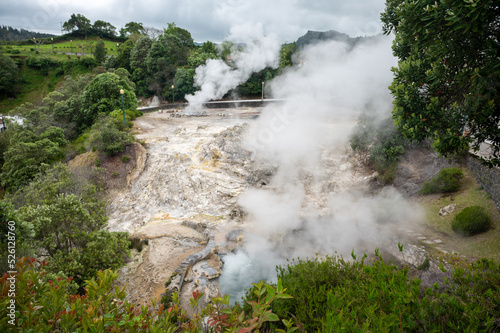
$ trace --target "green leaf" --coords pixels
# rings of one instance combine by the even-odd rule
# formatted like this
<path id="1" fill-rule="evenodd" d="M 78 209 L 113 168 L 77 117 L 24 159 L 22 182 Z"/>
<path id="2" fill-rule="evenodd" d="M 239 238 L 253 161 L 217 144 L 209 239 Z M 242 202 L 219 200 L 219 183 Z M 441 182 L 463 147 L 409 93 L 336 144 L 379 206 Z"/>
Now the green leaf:
<path id="1" fill-rule="evenodd" d="M 279 317 L 275 314 L 270 311 L 266 311 L 263 316 L 265 322 L 266 321 L 279 321 Z"/>
<path id="2" fill-rule="evenodd" d="M 266 285 L 267 294 L 266 297 L 266 303 L 270 302 L 274 297 L 276 294 L 275 290 L 272 286 L 268 285 Z"/>

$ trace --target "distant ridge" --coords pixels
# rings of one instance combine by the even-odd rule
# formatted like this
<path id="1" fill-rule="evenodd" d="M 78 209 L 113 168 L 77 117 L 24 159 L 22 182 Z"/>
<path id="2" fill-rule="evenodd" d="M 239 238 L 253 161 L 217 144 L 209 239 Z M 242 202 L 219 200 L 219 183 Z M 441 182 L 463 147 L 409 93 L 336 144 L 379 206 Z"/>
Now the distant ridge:
<path id="1" fill-rule="evenodd" d="M 324 41 L 328 41 L 332 40 L 347 43 L 351 48 L 359 43 L 373 40 L 377 38 L 377 36 L 362 37 L 358 37 L 352 38 L 346 34 L 333 30 L 321 32 L 319 31 L 309 31 L 303 36 L 299 37 L 296 43 L 297 49 L 301 49 L 308 45 L 313 44 Z"/>
<path id="2" fill-rule="evenodd" d="M 15 41 L 31 39 L 34 37 L 37 38 L 42 38 L 55 37 L 55 35 L 51 34 L 35 32 L 23 29 L 19 30 L 10 26 L 0 26 L 0 41 Z"/>

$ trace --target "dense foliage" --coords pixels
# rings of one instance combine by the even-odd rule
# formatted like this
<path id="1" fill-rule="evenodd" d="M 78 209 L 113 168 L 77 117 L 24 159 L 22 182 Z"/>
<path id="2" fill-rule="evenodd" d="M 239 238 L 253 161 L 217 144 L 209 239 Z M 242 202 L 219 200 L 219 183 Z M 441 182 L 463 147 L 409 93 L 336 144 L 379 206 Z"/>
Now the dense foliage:
<path id="1" fill-rule="evenodd" d="M 0 278 L 0 331 L 67 332 L 85 331 L 92 332 L 198 332 L 208 329 L 214 332 L 258 332 L 265 322 L 280 320 L 277 316 L 269 310 L 272 303 L 278 299 L 289 298 L 279 281 L 276 288 L 262 283 L 255 285 L 257 301 L 251 303 L 252 310 L 248 315 L 228 306 L 229 297 L 213 299 L 213 303 L 204 308 L 190 320 L 184 310 L 180 308 L 178 295 L 174 294 L 172 305 L 167 309 L 161 303 L 155 310 L 144 306 L 140 307 L 129 302 L 123 289 L 113 285 L 118 274 L 109 270 L 97 272 L 95 276 L 85 282 L 85 295 L 70 294 L 72 278 L 56 276 L 48 281 L 43 261 L 40 269 L 33 259 L 22 258 L 16 265 L 17 274 L 13 276 L 16 280 L 16 289 L 13 295 L 9 293 L 11 283 L 7 274 Z M 190 302 L 193 309 L 199 309 L 200 300 L 204 295 L 196 290 Z M 292 332 L 296 330 L 290 320 L 282 321 L 287 328 L 277 332 Z M 10 299 L 15 300 L 15 305 L 11 306 Z"/>
<path id="2" fill-rule="evenodd" d="M 54 126 L 48 128 L 42 133 L 38 135 L 28 129 L 24 129 L 15 134 L 12 138 L 10 144 L 4 154 L 4 163 L 2 167 L 1 180 L 2 186 L 8 190 L 13 191 L 25 185 L 39 173 L 45 169 L 48 165 L 60 160 L 64 157 L 63 148 L 67 143 L 62 129 Z"/>
<path id="3" fill-rule="evenodd" d="M 92 149 L 96 149 L 104 153 L 105 155 L 112 156 L 122 152 L 125 148 L 132 140 L 131 136 L 129 134 L 119 130 L 116 125 L 116 121 L 112 118 L 105 115 L 101 115 L 92 127 L 87 140 L 88 144 Z M 120 110 L 118 117 L 121 118 L 121 112 Z M 120 123 L 121 119 L 117 122 Z"/>
<path id="4" fill-rule="evenodd" d="M 86 128 L 91 126 L 99 114 L 110 114 L 113 110 L 122 108 L 122 98 L 125 109 L 133 109 L 137 108 L 137 102 L 133 87 L 132 88 L 126 78 L 121 77 L 115 73 L 103 73 L 97 75 L 84 89 L 82 97 L 82 108 L 81 117 L 78 121 L 77 125 Z M 122 96 L 119 90 L 124 89 L 124 93 Z"/>
<path id="5" fill-rule="evenodd" d="M 492 143 L 492 162 L 498 161 L 500 154 L 500 107 L 498 101 L 499 97 L 500 63 L 497 59 L 500 55 L 500 26 L 499 22 L 500 6 L 497 0 L 474 1 L 450 0 L 437 1 L 431 0 L 418 1 L 386 0 L 386 11 L 382 14 L 383 28 L 386 34 L 395 33 L 393 48 L 394 53 L 399 59 L 398 67 L 394 68 L 394 79 L 390 88 L 395 98 L 394 102 L 393 115 L 397 128 L 409 138 L 415 140 L 434 139 L 437 151 L 445 155 L 467 151 L 470 145 L 473 149 L 478 149 L 481 143 L 487 140 Z"/>
<path id="6" fill-rule="evenodd" d="M 460 181 L 463 177 L 463 172 L 458 168 L 451 167 L 453 168 L 445 168 L 441 170 L 437 176 L 432 178 L 428 181 L 424 183 L 422 190 L 422 194 L 443 193 L 455 192 L 459 189 L 460 185 Z"/>
<path id="7" fill-rule="evenodd" d="M 44 331 L 68 331 L 173 332 L 179 330 L 185 332 L 198 332 L 207 328 L 217 332 L 252 332 L 256 331 L 291 332 L 297 331 L 316 332 L 335 332 L 339 331 L 360 332 L 492 332 L 500 328 L 500 267 L 486 260 L 482 260 L 466 266 L 459 264 L 449 274 L 450 278 L 441 285 L 435 284 L 429 288 L 422 287 L 420 279 L 409 278 L 409 269 L 386 263 L 376 250 L 376 257 L 369 261 L 365 255 L 361 260 L 346 261 L 337 256 L 319 259 L 294 261 L 284 267 L 278 267 L 278 281 L 276 285 L 254 284 L 248 291 L 243 307 L 228 305 L 229 295 L 213 299 L 207 307 L 200 309 L 199 304 L 203 294 L 196 290 L 190 302 L 192 308 L 200 310 L 190 319 L 179 306 L 179 297 L 175 293 L 168 308 L 161 304 L 155 308 L 141 307 L 130 304 L 123 289 L 112 285 L 118 274 L 109 270 L 97 272 L 95 276 L 85 282 L 85 295 L 75 295 L 70 292 L 73 278 L 47 274 L 45 263 L 34 265 L 34 260 L 21 259 L 16 266 L 16 295 L 9 296 L 10 282 L 6 273 L 0 280 L 0 327 L 4 332 L 8 329 Z M 10 310 L 8 306 L 12 297 L 16 303 L 12 317 L 8 316 Z M 15 327 L 8 322 L 13 318 Z"/>
<path id="8" fill-rule="evenodd" d="M 10 96 L 14 95 L 14 88 L 18 80 L 18 67 L 16 63 L 9 57 L 0 54 L 0 96 Z"/>
<path id="9" fill-rule="evenodd" d="M 70 169 L 64 164 L 58 163 L 46 171 L 37 175 L 31 182 L 9 197 L 10 204 L 0 202 L 0 208 L 5 211 L 3 219 L 15 222 L 18 254 L 38 255 L 48 261 L 47 272 L 73 277 L 77 287 L 82 285 L 84 280 L 93 277 L 98 270 L 110 268 L 116 269 L 123 265 L 129 246 L 126 233 L 117 233 L 103 230 L 107 223 L 104 198 L 104 183 L 99 168 L 93 171 L 88 169 Z M 2 239 L 2 250 L 6 249 L 6 242 Z"/>
<path id="10" fill-rule="evenodd" d="M 275 301 L 270 308 L 281 318 L 295 318 L 298 326 L 309 332 L 336 332 L 340 331 L 355 332 L 483 332 L 494 331 L 500 327 L 498 320 L 500 316 L 500 266 L 487 261 L 480 261 L 467 267 L 459 266 L 455 268 L 449 280 L 442 285 L 434 284 L 433 288 L 423 288 L 420 279 L 409 279 L 409 269 L 387 264 L 377 252 L 376 258 L 368 263 L 365 255 L 360 261 L 353 255 L 353 261 L 348 261 L 338 257 L 325 257 L 320 259 L 292 261 L 289 265 L 276 268 L 283 286 L 293 298 Z M 252 289 L 248 289 L 245 301 L 255 299 L 251 293 Z M 272 323 L 269 328 L 274 331 L 279 325 Z"/>
<path id="11" fill-rule="evenodd" d="M 455 216 L 452 222 L 452 229 L 456 232 L 462 235 L 467 236 L 471 236 L 487 231 L 491 226 L 492 222 L 491 218 L 482 206 L 472 206 L 465 208 L 459 213 Z"/>

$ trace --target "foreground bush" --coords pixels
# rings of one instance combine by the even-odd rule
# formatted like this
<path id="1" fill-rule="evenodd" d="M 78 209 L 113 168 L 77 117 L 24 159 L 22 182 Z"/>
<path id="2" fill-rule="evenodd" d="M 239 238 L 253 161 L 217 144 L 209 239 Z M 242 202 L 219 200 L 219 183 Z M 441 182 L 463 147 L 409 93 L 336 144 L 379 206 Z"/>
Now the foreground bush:
<path id="1" fill-rule="evenodd" d="M 422 194 L 445 193 L 455 192 L 459 189 L 460 185 L 460 181 L 463 177 L 463 173 L 460 169 L 452 167 L 454 168 L 445 168 L 441 170 L 437 177 L 432 178 L 431 180 L 425 183 L 422 189 Z"/>
<path id="2" fill-rule="evenodd" d="M 464 208 L 460 213 L 458 213 L 455 217 L 452 222 L 452 229 L 456 232 L 465 236 L 470 236 L 481 233 L 486 231 L 490 228 L 491 224 L 491 218 L 486 212 L 484 208 L 479 206 L 472 206 Z"/>
<path id="3" fill-rule="evenodd" d="M 39 269 L 36 260 L 22 258 L 16 265 L 17 274 L 13 275 L 4 274 L 0 279 L 0 332 L 172 332 L 256 332 L 266 322 L 280 319 L 268 309 L 275 300 L 290 297 L 285 294 L 280 282 L 276 288 L 262 284 L 255 284 L 257 294 L 257 302 L 251 303 L 252 311 L 247 314 L 229 306 L 229 296 L 213 299 L 213 303 L 205 308 L 192 318 L 188 318 L 185 311 L 179 307 L 179 295 L 173 294 L 173 302 L 169 308 L 164 308 L 163 303 L 153 308 L 131 304 L 126 299 L 126 292 L 113 284 L 118 274 L 110 270 L 99 271 L 96 277 L 86 281 L 85 295 L 78 295 L 70 293 L 72 281 L 71 277 L 64 278 L 60 277 L 47 281 L 43 264 Z M 193 309 L 197 309 L 203 294 L 195 291 L 190 302 Z M 285 320 L 283 322 L 287 330 L 282 332 L 294 332 L 291 321 Z M 10 287 L 15 279 L 15 288 Z M 13 307 L 11 300 L 16 303 Z"/>
<path id="4" fill-rule="evenodd" d="M 314 260 L 299 260 L 277 270 L 284 280 L 279 279 L 275 286 L 257 283 L 247 293 L 247 299 L 243 307 L 229 305 L 229 295 L 213 299 L 211 304 L 200 310 L 191 320 L 179 305 L 179 297 L 174 292 L 171 305 L 165 307 L 162 303 L 153 308 L 141 307 L 128 303 L 124 290 L 112 285 L 118 274 L 109 270 L 98 272 L 96 277 L 86 281 L 84 296 L 71 293 L 72 277 L 52 277 L 47 281 L 43 265 L 39 267 L 34 259 L 21 259 L 16 266 L 14 293 L 11 285 L 12 277 L 6 274 L 0 280 L 0 332 L 14 331 L 33 332 L 219 332 L 369 332 L 494 332 L 500 330 L 500 266 L 484 260 L 468 266 L 457 266 L 445 284 L 424 290 L 419 279 L 408 279 L 408 268 L 401 269 L 386 263 L 376 251 L 376 258 L 368 264 L 365 256 L 359 261 L 346 261 L 339 257 L 330 257 Z M 189 305 L 198 310 L 203 294 L 195 290 Z M 15 307 L 11 305 L 11 300 L 15 300 Z"/>
<path id="5" fill-rule="evenodd" d="M 482 261 L 469 267 L 456 267 L 452 278 L 447 284 L 424 290 L 419 279 L 409 279 L 409 268 L 400 269 L 394 265 L 388 264 L 378 254 L 373 262 L 368 263 L 365 256 L 360 260 L 346 261 L 340 257 L 327 257 L 319 259 L 293 261 L 285 267 L 278 267 L 277 271 L 284 287 L 293 298 L 275 301 L 270 308 L 281 318 L 293 318 L 297 320 L 297 324 L 307 332 L 489 332 L 500 328 L 500 267 L 488 261 Z M 265 327 L 273 331 L 283 327 L 274 322 Z M 256 298 L 247 289 L 246 301 Z"/>

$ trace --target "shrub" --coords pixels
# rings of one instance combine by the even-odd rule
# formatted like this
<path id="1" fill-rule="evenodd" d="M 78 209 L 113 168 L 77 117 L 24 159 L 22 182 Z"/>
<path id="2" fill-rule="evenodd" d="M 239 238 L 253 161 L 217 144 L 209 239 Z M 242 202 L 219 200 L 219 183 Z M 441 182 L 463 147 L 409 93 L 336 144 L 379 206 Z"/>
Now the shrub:
<path id="1" fill-rule="evenodd" d="M 121 159 L 123 163 L 127 163 L 130 159 L 130 157 L 126 155 L 123 155 Z"/>
<path id="2" fill-rule="evenodd" d="M 92 147 L 94 147 L 98 150 L 109 156 L 115 155 L 123 151 L 126 145 L 131 142 L 131 137 L 126 133 L 119 131 L 111 117 L 101 114 L 95 124 L 93 125 L 88 138 L 88 144 Z"/>
<path id="3" fill-rule="evenodd" d="M 429 181 L 425 183 L 422 189 L 422 194 L 443 193 L 447 193 L 454 192 L 458 190 L 460 186 L 460 179 L 463 178 L 463 172 L 458 168 L 445 168 L 441 170 L 437 177 L 434 177 Z"/>
<path id="4" fill-rule="evenodd" d="M 493 331 L 498 325 L 495 320 L 500 314 L 500 265 L 485 260 L 466 266 L 459 264 L 453 272 L 453 276 L 442 285 L 436 283 L 433 288 L 424 289 L 420 279 L 410 279 L 408 268 L 399 268 L 395 265 L 385 262 L 376 250 L 376 259 L 368 261 L 365 256 L 359 261 L 353 253 L 353 261 L 348 261 L 338 257 L 328 257 L 319 259 L 295 261 L 285 267 L 278 267 L 278 278 L 281 278 L 283 288 L 294 298 L 278 300 L 272 304 L 271 310 L 282 319 L 294 318 L 302 328 L 302 332 L 477 332 Z M 276 332 L 278 328 L 285 328 L 278 322 L 273 322 L 263 331 Z M 256 289 L 247 290 L 247 300 L 254 301 Z M 245 314 L 252 309 L 246 304 L 243 308 Z M 474 312 L 474 315 L 463 315 Z"/>
<path id="5" fill-rule="evenodd" d="M 465 236 L 470 236 L 481 233 L 486 231 L 490 228 L 491 224 L 491 217 L 486 213 L 484 208 L 479 206 L 472 206 L 464 208 L 460 213 L 458 213 L 455 217 L 452 222 L 452 229 L 456 232 Z"/>
<path id="6" fill-rule="evenodd" d="M 258 332 L 265 322 L 280 320 L 269 308 L 274 300 L 290 297 L 284 291 L 279 280 L 277 288 L 262 284 L 254 285 L 259 293 L 258 302 L 253 305 L 254 311 L 247 320 L 238 310 L 229 306 L 229 296 L 215 298 L 204 309 L 199 304 L 204 294 L 195 289 L 190 300 L 191 308 L 201 310 L 188 317 L 185 310 L 180 307 L 180 296 L 176 293 L 171 294 L 173 303 L 167 308 L 160 304 L 155 307 L 156 301 L 151 308 L 130 303 L 124 289 L 113 285 L 118 273 L 110 270 L 100 271 L 85 283 L 84 295 L 72 294 L 72 277 L 58 276 L 54 275 L 52 280 L 47 281 L 46 263 L 42 261 L 40 265 L 35 265 L 35 259 L 21 258 L 16 265 L 15 293 L 9 293 L 12 277 L 7 274 L 0 276 L 0 332 L 16 331 L 29 332 L 181 332 Z M 289 320 L 284 321 L 289 333 L 297 330 Z"/>

